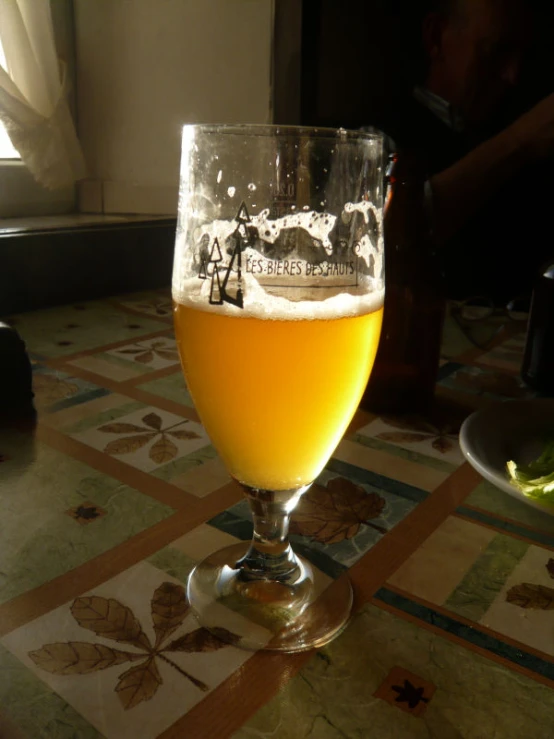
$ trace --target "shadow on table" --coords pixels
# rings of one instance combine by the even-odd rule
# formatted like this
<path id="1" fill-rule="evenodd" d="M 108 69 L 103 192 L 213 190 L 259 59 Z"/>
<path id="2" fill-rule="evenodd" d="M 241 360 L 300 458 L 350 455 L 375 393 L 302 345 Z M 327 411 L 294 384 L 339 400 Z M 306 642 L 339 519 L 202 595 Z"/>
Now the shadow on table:
<path id="1" fill-rule="evenodd" d="M 0 494 L 15 479 L 19 478 L 34 462 L 36 458 L 36 438 L 35 434 L 37 421 L 37 415 L 34 411 L 29 415 L 22 417 L 0 418 Z M 17 449 L 17 453 L 13 455 L 9 450 Z M 8 460 L 12 464 L 5 464 Z"/>

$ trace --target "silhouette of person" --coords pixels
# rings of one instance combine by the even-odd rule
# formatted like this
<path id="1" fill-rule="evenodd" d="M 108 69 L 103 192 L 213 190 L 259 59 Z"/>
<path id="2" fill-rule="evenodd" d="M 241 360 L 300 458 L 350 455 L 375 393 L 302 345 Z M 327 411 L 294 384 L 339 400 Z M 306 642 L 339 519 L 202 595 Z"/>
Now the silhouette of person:
<path id="1" fill-rule="evenodd" d="M 526 51 L 532 38 L 533 14 L 526 0 L 422 0 L 418 3 L 421 53 L 419 66 L 412 58 L 412 68 L 417 70 L 415 84 L 408 94 L 400 94 L 376 123 L 392 140 L 397 151 L 414 153 L 424 162 L 429 177 L 426 189 L 435 237 L 443 252 L 449 298 L 462 298 L 477 294 L 489 296 L 504 302 L 530 290 L 537 267 L 554 250 L 548 233 L 549 201 L 553 193 L 544 166 L 545 158 L 554 153 L 554 95 L 550 95 L 495 133 L 494 124 L 519 82 Z"/>

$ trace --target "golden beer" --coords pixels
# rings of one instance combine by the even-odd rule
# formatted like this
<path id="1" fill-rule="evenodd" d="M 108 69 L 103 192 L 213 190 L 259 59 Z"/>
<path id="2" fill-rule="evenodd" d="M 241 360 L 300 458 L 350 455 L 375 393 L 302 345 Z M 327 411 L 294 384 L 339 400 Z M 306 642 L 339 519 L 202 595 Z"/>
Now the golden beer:
<path id="1" fill-rule="evenodd" d="M 334 318 L 262 319 L 251 314 L 239 315 L 175 303 L 175 327 L 180 356 L 189 389 L 202 423 L 230 473 L 239 481 L 252 487 L 275 491 L 294 488 L 311 483 L 320 472 L 342 437 L 357 407 L 367 382 L 377 349 L 382 321 L 382 304 L 375 300 L 372 311 Z"/>

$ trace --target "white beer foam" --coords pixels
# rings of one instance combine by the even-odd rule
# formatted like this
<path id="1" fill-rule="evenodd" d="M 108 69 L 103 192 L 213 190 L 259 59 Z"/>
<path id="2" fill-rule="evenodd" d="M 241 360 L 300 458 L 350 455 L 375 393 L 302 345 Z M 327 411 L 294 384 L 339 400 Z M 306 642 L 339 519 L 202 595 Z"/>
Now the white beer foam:
<path id="1" fill-rule="evenodd" d="M 318 212 L 311 210 L 288 214 L 277 219 L 270 218 L 270 209 L 264 209 L 258 214 L 250 216 L 250 220 L 247 225 L 256 227 L 262 239 L 268 243 L 274 243 L 283 229 L 302 228 L 315 240 L 321 243 L 327 253 L 332 254 L 333 246 L 329 239 L 329 235 L 335 226 L 337 220 L 337 216 L 324 212 Z M 234 232 L 238 224 L 237 220 L 217 220 L 198 226 L 191 235 L 194 242 L 199 242 L 202 236 L 206 236 L 212 241 L 217 237 L 221 244 Z M 363 201 L 359 203 L 345 203 L 343 214 L 349 214 L 357 210 L 362 214 L 366 223 L 369 219 L 369 212 L 373 212 L 381 231 L 382 221 L 381 211 L 368 201 Z M 372 245 L 368 238 L 368 245 Z"/>
<path id="2" fill-rule="evenodd" d="M 273 245 L 283 229 L 302 228 L 315 240 L 321 243 L 328 254 L 332 253 L 333 247 L 329 239 L 329 234 L 335 226 L 337 217 L 327 213 L 321 213 L 314 211 L 304 211 L 283 216 L 277 219 L 270 219 L 270 209 L 264 209 L 259 214 L 250 216 L 250 220 L 246 225 L 256 227 L 262 240 Z M 227 238 L 231 236 L 236 229 L 238 224 L 236 220 L 216 220 L 209 223 L 200 225 L 193 230 L 191 235 L 193 243 L 199 243 L 202 237 L 208 237 L 211 243 L 216 237 L 221 245 Z M 367 212 L 362 210 L 364 217 L 367 221 Z"/>
<path id="3" fill-rule="evenodd" d="M 253 317 L 264 320 L 312 320 L 321 319 L 328 320 L 363 315 L 377 310 L 382 307 L 384 298 L 384 287 L 376 288 L 368 283 L 365 289 L 361 286 L 357 288 L 344 288 L 344 291 L 323 299 L 326 290 L 313 288 L 286 288 L 292 294 L 301 292 L 304 299 L 296 300 L 269 293 L 251 276 L 247 275 L 243 281 L 244 305 L 242 309 L 225 302 L 215 305 L 209 303 L 211 286 L 209 279 L 190 278 L 180 289 L 173 288 L 173 298 L 175 302 L 190 308 L 237 317 Z M 337 292 L 333 288 L 329 288 L 328 293 Z"/>
<path id="4" fill-rule="evenodd" d="M 257 278 L 245 271 L 245 263 L 248 258 L 264 257 L 248 245 L 242 253 L 243 270 L 240 284 L 243 294 L 244 308 L 239 308 L 229 303 L 210 304 L 211 278 L 199 279 L 197 275 L 198 245 L 202 242 L 212 244 L 216 238 L 221 248 L 239 225 L 237 220 L 217 220 L 177 233 L 173 277 L 173 297 L 176 302 L 199 309 L 230 315 L 278 320 L 305 320 L 321 318 L 328 319 L 366 314 L 381 307 L 383 303 L 384 291 L 382 276 L 383 255 L 382 214 L 369 200 L 358 203 L 347 203 L 339 217 L 347 221 L 351 213 L 358 210 L 368 224 L 370 211 L 374 216 L 379 227 L 378 244 L 373 244 L 369 235 L 365 233 L 358 242 L 355 253 L 358 260 L 368 267 L 373 259 L 373 278 L 360 271 L 357 276 L 357 286 L 341 286 L 340 280 L 326 278 L 318 281 L 317 287 L 309 286 L 309 280 L 288 281 L 289 285 L 273 288 L 272 283 L 284 281 L 267 275 Z M 273 244 L 284 229 L 303 229 L 314 241 L 314 247 L 322 247 L 330 257 L 333 253 L 333 245 L 328 237 L 337 223 L 337 216 L 325 212 L 305 211 L 289 214 L 276 219 L 270 217 L 270 209 L 265 209 L 256 215 L 252 215 L 247 225 L 257 229 L 260 239 L 267 244 Z M 301 273 L 306 276 L 308 261 L 291 256 L 301 267 Z M 238 283 L 235 277 L 230 289 L 236 294 Z M 186 242 L 192 242 L 196 247 L 190 248 Z"/>

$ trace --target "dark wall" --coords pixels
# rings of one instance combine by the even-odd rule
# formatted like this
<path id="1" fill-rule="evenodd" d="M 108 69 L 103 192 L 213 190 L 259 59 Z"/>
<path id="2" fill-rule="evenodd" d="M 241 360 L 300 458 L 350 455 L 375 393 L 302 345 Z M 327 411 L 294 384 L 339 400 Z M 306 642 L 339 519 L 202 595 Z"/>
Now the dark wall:
<path id="1" fill-rule="evenodd" d="M 367 122 L 368 113 L 385 105 L 391 91 L 392 67 L 396 67 L 394 56 L 389 52 L 391 32 L 379 2 L 344 0 L 304 0 L 303 6 L 302 81 L 302 122 L 307 125 L 355 128 Z"/>
<path id="2" fill-rule="evenodd" d="M 414 71 L 413 59 L 418 46 L 421 11 L 417 8 L 421 0 L 303 0 L 302 39 L 302 124 L 309 125 L 341 126 L 355 128 L 379 120 L 391 97 L 411 86 L 410 74 Z M 554 3 L 526 0 L 527 7 L 533 11 L 535 20 L 533 38 L 525 59 L 520 83 L 509 105 L 499 113 L 498 127 L 511 119 L 554 90 Z"/>

